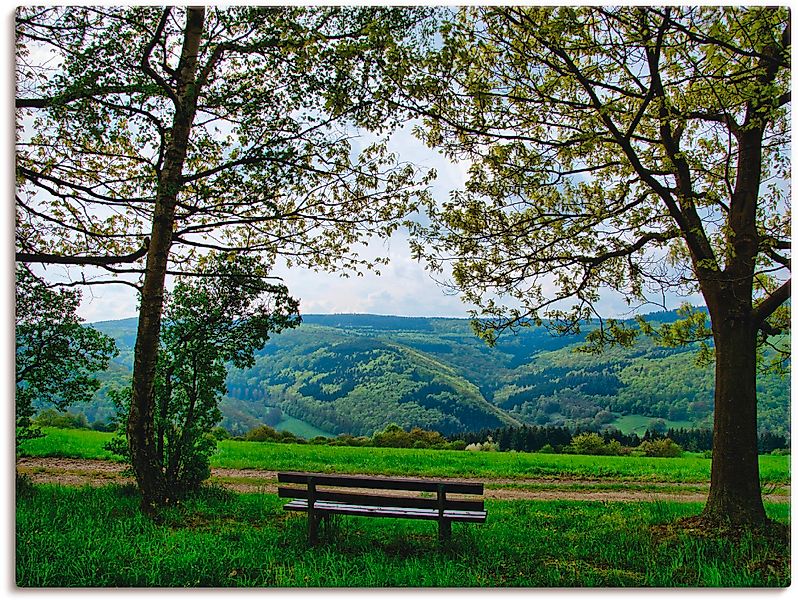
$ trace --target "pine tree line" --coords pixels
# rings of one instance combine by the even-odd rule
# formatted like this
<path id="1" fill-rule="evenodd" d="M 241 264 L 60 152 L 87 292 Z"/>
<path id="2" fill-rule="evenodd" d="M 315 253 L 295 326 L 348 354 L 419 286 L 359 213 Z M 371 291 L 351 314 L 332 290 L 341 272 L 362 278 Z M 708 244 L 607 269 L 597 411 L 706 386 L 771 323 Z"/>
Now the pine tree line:
<path id="1" fill-rule="evenodd" d="M 713 431 L 709 429 L 700 429 L 670 428 L 665 433 L 647 429 L 642 437 L 635 433 L 626 434 L 614 429 L 608 429 L 603 432 L 578 427 L 572 430 L 564 426 L 532 426 L 524 425 L 520 427 L 489 428 L 476 431 L 459 433 L 449 437 L 450 441 L 461 440 L 468 444 L 482 443 L 490 439 L 497 443 L 502 451 L 514 450 L 519 451 L 536 452 L 548 445 L 558 450 L 570 444 L 576 435 L 590 431 L 598 432 L 607 443 L 615 439 L 624 447 L 636 447 L 645 441 L 668 438 L 672 440 L 687 451 L 698 452 L 712 450 Z M 759 453 L 766 454 L 778 449 L 790 448 L 786 436 L 769 432 L 759 433 L 758 444 Z"/>

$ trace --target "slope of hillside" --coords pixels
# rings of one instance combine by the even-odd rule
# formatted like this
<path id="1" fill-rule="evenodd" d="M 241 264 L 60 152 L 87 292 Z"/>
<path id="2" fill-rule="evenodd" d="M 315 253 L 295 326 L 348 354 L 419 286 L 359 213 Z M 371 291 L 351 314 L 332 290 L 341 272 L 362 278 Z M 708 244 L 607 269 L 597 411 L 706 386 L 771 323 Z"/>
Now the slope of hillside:
<path id="1" fill-rule="evenodd" d="M 406 428 L 417 426 L 449 433 L 520 423 L 596 427 L 627 423 L 630 416 L 701 426 L 711 424 L 713 384 L 712 368 L 696 368 L 691 348 L 667 349 L 643 338 L 633 349 L 612 348 L 597 356 L 573 352 L 585 337 L 555 337 L 543 328 L 527 328 L 501 337 L 493 349 L 474 336 L 468 320 L 364 315 L 305 315 L 301 327 L 274 337 L 257 355 L 252 369 L 230 371 L 227 397 L 223 402 L 224 426 L 240 433 L 265 420 L 271 408 L 279 407 L 283 414 L 330 433 L 369 434 L 393 422 Z M 789 435 L 789 379 L 765 374 L 759 378 L 759 424 L 761 430 Z M 117 339 L 121 352 L 104 380 L 120 383 L 129 373 L 135 334 L 135 319 L 94 324 Z M 102 390 L 93 406 L 82 407 L 90 418 L 111 412 Z M 675 313 L 659 313 L 650 316 L 657 321 L 674 320 Z"/>
<path id="2" fill-rule="evenodd" d="M 262 401 L 277 405 L 286 413 L 335 433 L 370 434 L 391 422 L 405 427 L 418 426 L 447 434 L 481 427 L 485 422 L 496 426 L 518 424 L 516 420 L 485 400 L 476 386 L 458 374 L 454 368 L 424 353 L 399 343 L 322 326 L 306 324 L 297 330 L 285 333 L 269 342 L 252 369 L 231 372 L 229 379 L 229 396 L 241 398 L 255 381 L 259 383 Z"/>

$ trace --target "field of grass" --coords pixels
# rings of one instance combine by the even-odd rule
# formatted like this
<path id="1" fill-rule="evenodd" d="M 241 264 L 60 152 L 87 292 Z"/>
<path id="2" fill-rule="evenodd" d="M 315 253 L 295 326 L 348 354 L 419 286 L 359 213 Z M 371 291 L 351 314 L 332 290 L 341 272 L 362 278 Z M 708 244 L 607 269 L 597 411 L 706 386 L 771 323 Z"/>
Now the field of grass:
<path id="1" fill-rule="evenodd" d="M 615 427 L 620 431 L 626 434 L 636 433 L 641 436 L 643 435 L 650 424 L 655 419 L 649 416 L 631 414 L 620 417 L 610 424 Z M 688 429 L 694 426 L 693 422 L 688 420 L 680 421 L 672 421 L 664 418 L 667 427 L 675 429 L 684 428 Z"/>
<path id="2" fill-rule="evenodd" d="M 212 459 L 212 466 L 225 468 L 303 471 L 500 479 L 557 478 L 623 480 L 658 482 L 708 482 L 710 474 L 710 460 L 698 454 L 687 454 L 681 458 L 614 457 L 503 452 L 499 453 L 412 449 L 337 447 L 295 444 L 223 441 Z M 45 438 L 29 441 L 23 448 L 25 454 L 32 456 L 63 456 L 108 459 L 111 455 L 101 447 L 112 435 L 92 431 L 47 429 Z M 760 459 L 760 471 L 763 482 L 775 484 L 789 483 L 790 477 L 790 456 L 762 455 Z"/>
<path id="3" fill-rule="evenodd" d="M 332 435 L 304 421 L 289 416 L 285 416 L 274 428 L 278 431 L 287 431 L 299 437 L 306 439 L 311 439 L 318 436 L 331 437 Z"/>
<path id="4" fill-rule="evenodd" d="M 104 450 L 103 446 L 109 442 L 113 436 L 111 433 L 77 429 L 65 429 L 45 427 L 41 429 L 45 436 L 23 442 L 21 449 L 21 454 L 31 456 L 53 456 L 110 460 L 121 460 L 118 456 Z"/>
<path id="5" fill-rule="evenodd" d="M 678 534 L 661 525 L 700 511 L 700 505 L 663 503 L 544 502 L 521 500 L 487 502 L 488 520 L 484 525 L 455 525 L 451 545 L 438 547 L 435 523 L 389 519 L 340 518 L 329 531 L 322 530 L 321 545 L 311 550 L 307 545 L 305 516 L 282 511 L 282 500 L 271 494 L 239 494 L 210 489 L 166 512 L 160 525 L 141 515 L 135 491 L 131 487 L 73 488 L 45 485 L 26 487 L 17 494 L 16 584 L 23 587 L 133 587 L 214 587 L 410 587 L 701 586 L 789 586 L 789 543 L 746 535 L 736 541 Z M 785 523 L 789 518 L 789 506 L 768 505 L 770 516 Z"/>

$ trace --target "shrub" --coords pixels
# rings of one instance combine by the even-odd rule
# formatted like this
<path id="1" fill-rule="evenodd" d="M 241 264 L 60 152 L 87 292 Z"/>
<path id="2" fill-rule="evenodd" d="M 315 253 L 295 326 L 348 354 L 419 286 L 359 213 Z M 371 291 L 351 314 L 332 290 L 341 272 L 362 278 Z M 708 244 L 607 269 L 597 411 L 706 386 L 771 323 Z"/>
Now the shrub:
<path id="1" fill-rule="evenodd" d="M 267 425 L 260 425 L 247 432 L 243 437 L 244 441 L 264 442 L 267 441 L 278 441 L 283 437 L 273 428 Z"/>
<path id="2" fill-rule="evenodd" d="M 374 433 L 372 437 L 373 444 L 378 447 L 411 448 L 413 441 L 409 433 L 395 423 L 390 423 L 383 431 Z"/>
<path id="3" fill-rule="evenodd" d="M 499 444 L 493 441 L 492 437 L 489 436 L 486 442 L 480 443 L 479 442 L 470 444 L 465 447 L 465 451 L 478 451 L 495 452 L 499 451 Z"/>
<path id="4" fill-rule="evenodd" d="M 548 443 L 547 443 L 537 451 L 540 453 L 547 454 L 552 454 L 556 453 L 556 451 L 552 445 Z"/>
<path id="5" fill-rule="evenodd" d="M 417 447 L 437 448 L 441 448 L 447 445 L 447 441 L 439 432 L 435 431 L 425 430 L 415 426 L 409 433 L 409 435 L 414 447 L 416 447 L 416 443 L 421 442 L 422 445 Z"/>
<path id="6" fill-rule="evenodd" d="M 66 429 L 88 429 L 89 425 L 86 417 L 83 413 L 59 412 L 51 408 L 42 411 L 33 419 L 33 423 L 39 427 L 52 427 Z"/>
<path id="7" fill-rule="evenodd" d="M 450 442 L 448 446 L 450 450 L 457 450 L 461 451 L 465 449 L 467 445 L 465 441 L 463 440 L 455 440 L 451 442 Z"/>
<path id="8" fill-rule="evenodd" d="M 588 455 L 604 455 L 607 451 L 606 445 L 602 437 L 596 433 L 592 432 L 585 432 L 574 436 L 570 444 L 564 448 L 565 453 Z"/>
<path id="9" fill-rule="evenodd" d="M 96 431 L 105 432 L 115 432 L 117 429 L 117 423 L 110 421 L 96 421 L 91 424 L 91 429 Z"/>
<path id="10" fill-rule="evenodd" d="M 636 453 L 651 457 L 677 457 L 681 455 L 683 451 L 681 447 L 668 437 L 661 439 L 643 441 L 638 447 Z"/>
<path id="11" fill-rule="evenodd" d="M 32 479 L 26 474 L 22 474 L 16 471 L 16 483 L 15 490 L 17 499 L 26 498 L 30 498 L 34 492 L 34 485 Z"/>
<path id="12" fill-rule="evenodd" d="M 212 429 L 210 433 L 215 439 L 220 441 L 230 439 L 231 435 L 229 431 L 223 427 L 217 426 Z"/>
<path id="13" fill-rule="evenodd" d="M 612 440 L 605 444 L 605 454 L 612 456 L 619 456 L 624 453 L 624 449 L 618 440 Z"/>

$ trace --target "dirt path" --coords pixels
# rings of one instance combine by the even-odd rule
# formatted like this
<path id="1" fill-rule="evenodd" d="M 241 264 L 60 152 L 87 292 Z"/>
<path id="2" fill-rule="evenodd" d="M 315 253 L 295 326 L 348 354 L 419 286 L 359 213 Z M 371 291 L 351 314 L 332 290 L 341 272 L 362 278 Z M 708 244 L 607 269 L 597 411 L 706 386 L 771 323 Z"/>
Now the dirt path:
<path id="1" fill-rule="evenodd" d="M 627 501 L 665 501 L 704 502 L 707 496 L 708 484 L 660 483 L 637 481 L 557 479 L 553 478 L 506 479 L 468 478 L 474 481 L 481 481 L 486 484 L 485 494 L 486 498 L 505 499 Z M 18 471 L 27 475 L 36 483 L 55 483 L 63 485 L 105 485 L 109 483 L 128 483 L 134 480 L 124 474 L 125 465 L 107 461 L 83 459 L 26 457 L 17 460 Z M 226 488 L 239 492 L 254 492 L 277 493 L 276 471 L 249 469 L 235 469 L 213 468 L 211 481 Z M 790 485 L 780 486 L 778 493 L 765 494 L 764 498 L 772 502 L 790 503 Z M 606 489 L 614 484 L 624 484 L 628 489 Z"/>

